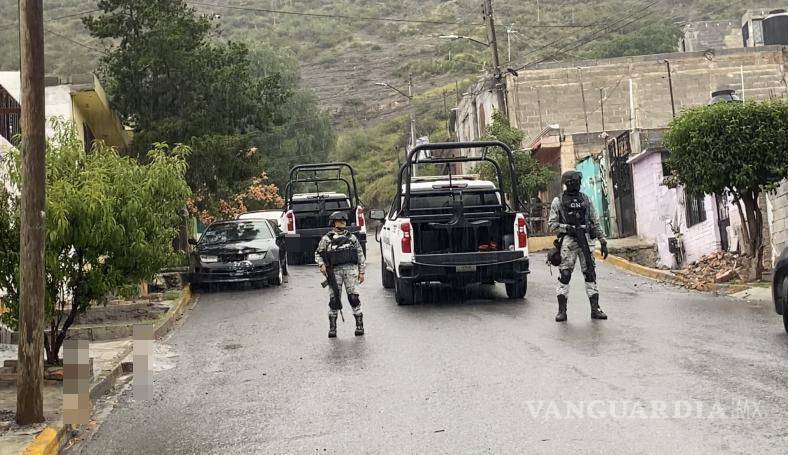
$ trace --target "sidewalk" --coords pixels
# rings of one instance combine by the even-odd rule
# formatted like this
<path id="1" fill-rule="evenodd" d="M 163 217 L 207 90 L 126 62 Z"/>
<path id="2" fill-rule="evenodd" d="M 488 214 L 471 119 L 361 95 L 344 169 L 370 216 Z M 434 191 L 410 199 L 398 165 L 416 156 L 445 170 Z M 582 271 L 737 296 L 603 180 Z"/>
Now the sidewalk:
<path id="1" fill-rule="evenodd" d="M 16 394 L 16 386 L 11 382 L 0 383 L 0 455 L 16 455 L 57 454 L 70 433 L 70 428 L 63 425 L 62 418 L 63 393 L 61 381 L 44 380 L 44 411 L 46 423 L 22 428 L 15 424 Z M 93 363 L 93 375 L 90 388 L 90 397 L 93 402 L 112 388 L 115 382 L 123 373 L 123 361 L 132 354 L 133 342 L 129 339 L 89 343 L 89 355 Z M 182 291 L 179 301 L 155 325 L 155 338 L 160 338 L 167 334 L 181 316 L 191 300 L 191 290 L 187 287 Z M 0 345 L 0 356 L 10 359 L 16 359 L 16 345 Z"/>

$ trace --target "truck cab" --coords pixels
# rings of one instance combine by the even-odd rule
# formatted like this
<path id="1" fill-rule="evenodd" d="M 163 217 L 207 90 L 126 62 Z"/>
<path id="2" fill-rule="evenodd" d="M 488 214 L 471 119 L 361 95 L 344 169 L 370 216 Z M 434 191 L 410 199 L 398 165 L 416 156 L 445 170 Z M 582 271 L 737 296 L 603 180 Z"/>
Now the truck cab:
<path id="1" fill-rule="evenodd" d="M 432 283 L 442 283 L 459 289 L 469 284 L 485 284 L 504 283 L 508 298 L 521 299 L 526 295 L 529 269 L 528 237 L 525 214 L 515 210 L 519 205 L 512 151 L 501 142 L 474 142 L 430 144 L 417 147 L 409 155 L 409 160 L 400 170 L 398 182 L 399 190 L 387 214 L 381 211 L 372 211 L 371 217 L 384 223 L 380 232 L 383 287 L 394 288 L 397 301 L 401 305 L 414 303 L 417 286 Z M 417 164 L 444 164 L 464 162 L 488 162 L 495 167 L 498 178 L 497 182 L 481 180 L 473 175 L 443 175 L 412 178 L 412 168 Z M 459 150 L 482 148 L 481 156 L 438 158 L 415 161 L 416 154 L 423 150 Z M 512 178 L 511 187 L 505 184 L 500 165 L 487 157 L 486 150 L 491 147 L 501 147 L 509 155 L 508 171 Z"/>
<path id="2" fill-rule="evenodd" d="M 348 230 L 356 235 L 366 252 L 366 225 L 364 211 L 358 197 L 354 169 L 346 163 L 328 163 L 295 166 L 291 171 L 289 180 L 285 192 L 285 207 L 280 223 L 285 235 L 288 263 L 294 265 L 313 262 L 315 252 L 320 240 L 329 230 L 329 216 L 339 210 L 348 214 Z"/>

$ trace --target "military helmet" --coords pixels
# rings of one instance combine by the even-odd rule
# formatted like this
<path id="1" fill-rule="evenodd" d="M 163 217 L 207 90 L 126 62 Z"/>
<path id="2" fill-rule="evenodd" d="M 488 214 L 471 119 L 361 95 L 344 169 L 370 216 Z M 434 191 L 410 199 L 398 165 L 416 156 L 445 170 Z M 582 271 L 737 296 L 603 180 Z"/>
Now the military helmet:
<path id="1" fill-rule="evenodd" d="M 340 211 L 336 211 L 331 214 L 329 218 L 329 226 L 333 226 L 335 221 L 339 220 L 343 220 L 347 223 L 348 221 L 348 217 L 347 213 Z"/>
<path id="2" fill-rule="evenodd" d="M 578 171 L 574 170 L 570 170 L 565 172 L 562 174 L 561 182 L 562 184 L 566 184 L 566 182 L 572 180 L 576 180 L 581 181 L 582 179 L 582 173 Z"/>

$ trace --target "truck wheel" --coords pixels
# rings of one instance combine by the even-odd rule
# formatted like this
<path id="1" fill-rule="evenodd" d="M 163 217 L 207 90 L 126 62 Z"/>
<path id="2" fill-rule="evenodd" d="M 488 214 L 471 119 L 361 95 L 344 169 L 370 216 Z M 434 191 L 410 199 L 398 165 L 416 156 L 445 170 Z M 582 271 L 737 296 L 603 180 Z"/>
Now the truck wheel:
<path id="1" fill-rule="evenodd" d="M 402 306 L 407 305 L 413 305 L 415 298 L 414 286 L 412 282 L 404 280 L 399 278 L 395 278 L 395 295 L 397 303 Z"/>
<path id="2" fill-rule="evenodd" d="M 527 278 L 525 277 L 518 282 L 505 284 L 507 296 L 510 299 L 521 299 L 525 297 L 527 290 Z"/>
<path id="3" fill-rule="evenodd" d="M 287 255 L 287 261 L 289 264 L 296 265 L 302 265 L 303 263 L 303 255 L 300 253 L 292 253 L 288 252 Z"/>
<path id="4" fill-rule="evenodd" d="M 386 289 L 390 289 L 395 287 L 395 277 L 394 273 L 388 270 L 387 269 L 384 261 L 381 261 L 382 277 L 382 286 Z"/>

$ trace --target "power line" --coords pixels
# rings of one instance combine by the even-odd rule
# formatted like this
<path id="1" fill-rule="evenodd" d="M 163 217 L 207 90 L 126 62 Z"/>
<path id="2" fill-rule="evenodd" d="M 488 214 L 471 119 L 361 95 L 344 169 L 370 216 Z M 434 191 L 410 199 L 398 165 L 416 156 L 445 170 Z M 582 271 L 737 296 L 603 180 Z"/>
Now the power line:
<path id="1" fill-rule="evenodd" d="M 389 22 L 414 23 L 440 25 L 458 25 L 469 26 L 480 25 L 477 23 L 466 23 L 446 21 L 426 20 L 398 18 L 366 16 L 355 16 L 339 14 L 315 13 L 259 8 L 214 4 L 192 1 L 187 2 L 195 5 L 209 7 L 243 11 L 296 16 L 321 18 L 342 19 L 357 21 L 374 21 Z"/>
<path id="2" fill-rule="evenodd" d="M 85 11 L 49 18 L 44 20 L 45 23 L 75 17 L 79 17 L 96 12 L 102 11 L 99 9 L 95 9 L 91 10 Z M 12 21 L 2 24 L 0 24 L 0 28 L 4 28 L 18 25 L 18 21 Z"/>
<path id="3" fill-rule="evenodd" d="M 571 37 L 566 37 L 559 38 L 533 50 L 525 54 L 523 57 L 534 54 L 542 50 L 546 49 Z M 610 18 L 603 18 L 598 21 L 584 28 L 591 28 L 610 21 Z M 657 0 L 647 5 L 634 14 L 638 14 L 651 8 L 660 2 Z M 589 36 L 597 34 L 606 30 L 616 23 L 621 21 L 617 21 L 607 25 L 589 35 Z M 535 63 L 533 61 L 515 69 L 518 71 L 523 69 Z M 634 8 L 628 10 L 616 16 L 625 16 L 632 17 L 627 14 Z"/>
<path id="4" fill-rule="evenodd" d="M 91 46 L 81 42 L 74 40 L 71 38 L 62 34 L 55 32 L 49 29 L 45 29 L 45 32 L 49 33 L 58 37 L 66 40 L 72 43 L 92 51 L 97 52 L 103 55 L 107 55 L 105 51 Z"/>

